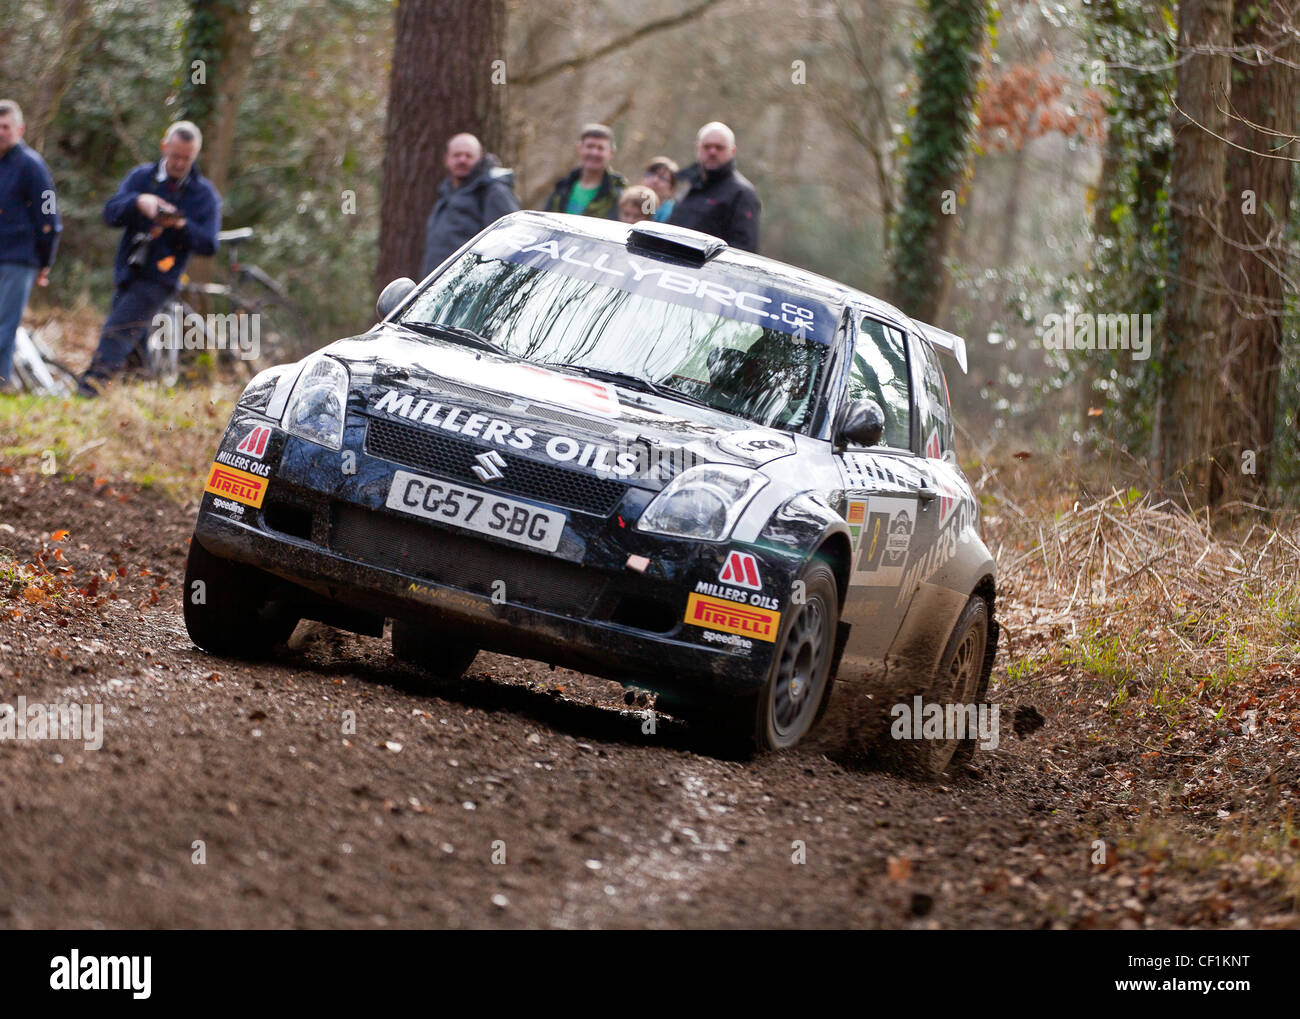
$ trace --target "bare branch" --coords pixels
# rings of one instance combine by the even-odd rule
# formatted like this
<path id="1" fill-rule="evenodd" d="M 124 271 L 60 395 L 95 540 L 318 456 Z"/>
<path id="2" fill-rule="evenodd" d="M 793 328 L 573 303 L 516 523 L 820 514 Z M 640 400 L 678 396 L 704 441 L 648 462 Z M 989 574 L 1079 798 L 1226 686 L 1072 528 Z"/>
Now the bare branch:
<path id="1" fill-rule="evenodd" d="M 615 38 L 591 51 L 549 65 L 531 73 L 517 76 L 512 81 L 513 86 L 526 88 L 540 83 L 566 71 L 572 71 L 628 46 L 646 37 L 690 22 L 722 2 L 722 0 L 703 0 L 703 2 L 678 14 L 645 23 L 630 32 Z"/>

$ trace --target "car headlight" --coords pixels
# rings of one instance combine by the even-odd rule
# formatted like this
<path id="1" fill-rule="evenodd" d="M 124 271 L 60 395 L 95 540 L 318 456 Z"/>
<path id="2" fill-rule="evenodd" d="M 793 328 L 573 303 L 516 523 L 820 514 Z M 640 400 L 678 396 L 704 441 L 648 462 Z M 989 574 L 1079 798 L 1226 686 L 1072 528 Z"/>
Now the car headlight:
<path id="1" fill-rule="evenodd" d="M 303 369 L 295 385 L 287 406 L 282 424 L 288 432 L 333 449 L 341 448 L 348 388 L 348 373 L 338 361 L 317 354 Z"/>
<path id="2" fill-rule="evenodd" d="M 637 528 L 642 531 L 721 542 L 729 537 L 745 507 L 769 479 L 750 468 L 727 465 L 700 465 L 687 470 L 672 480 L 651 502 L 638 521 Z"/>

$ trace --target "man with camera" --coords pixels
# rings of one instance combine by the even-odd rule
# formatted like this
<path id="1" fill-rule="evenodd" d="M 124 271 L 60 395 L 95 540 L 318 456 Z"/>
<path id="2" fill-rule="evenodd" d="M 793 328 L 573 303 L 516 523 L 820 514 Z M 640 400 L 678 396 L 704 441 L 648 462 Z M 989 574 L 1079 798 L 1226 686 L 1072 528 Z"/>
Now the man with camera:
<path id="1" fill-rule="evenodd" d="M 152 319 L 177 289 L 190 254 L 211 255 L 216 251 L 222 199 L 212 184 L 200 174 L 196 161 L 203 142 L 200 131 L 192 122 L 178 121 L 168 126 L 161 143 L 162 158 L 134 168 L 104 207 L 104 220 L 109 226 L 124 227 L 114 264 L 115 291 L 109 316 L 103 327 L 92 363 L 81 379 L 79 393 L 84 396 L 96 396 L 104 383 L 123 368 L 132 352 L 146 344 Z"/>

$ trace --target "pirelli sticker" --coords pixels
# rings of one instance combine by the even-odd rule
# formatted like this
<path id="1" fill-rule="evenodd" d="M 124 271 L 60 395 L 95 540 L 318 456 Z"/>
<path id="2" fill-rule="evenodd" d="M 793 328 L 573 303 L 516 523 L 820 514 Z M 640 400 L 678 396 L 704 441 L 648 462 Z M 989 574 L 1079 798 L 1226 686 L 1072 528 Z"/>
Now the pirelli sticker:
<path id="1" fill-rule="evenodd" d="M 256 508 L 261 507 L 268 484 L 268 479 L 225 465 L 214 463 L 211 468 L 204 491 Z"/>
<path id="2" fill-rule="evenodd" d="M 780 612 L 759 608 L 696 593 L 692 593 L 689 597 L 685 618 L 686 623 L 704 628 L 769 642 L 775 642 L 779 630 Z"/>

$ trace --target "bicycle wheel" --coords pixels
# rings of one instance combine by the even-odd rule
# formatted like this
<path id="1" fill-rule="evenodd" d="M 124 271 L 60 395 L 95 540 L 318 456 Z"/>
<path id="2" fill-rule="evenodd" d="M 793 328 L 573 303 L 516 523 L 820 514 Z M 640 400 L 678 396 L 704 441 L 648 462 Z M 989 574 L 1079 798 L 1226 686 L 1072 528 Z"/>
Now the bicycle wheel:
<path id="1" fill-rule="evenodd" d="M 179 356 L 183 341 L 187 307 L 181 302 L 173 299 L 164 306 L 160 313 L 167 317 L 166 325 L 148 335 L 145 345 L 145 365 L 148 376 L 169 388 L 176 386 L 180 376 Z"/>
<path id="2" fill-rule="evenodd" d="M 47 348 L 20 326 L 15 334 L 15 345 L 12 366 L 13 375 L 23 390 L 34 395 L 60 397 L 71 396 L 77 389 L 78 379 L 72 372 L 51 357 Z"/>
<path id="3" fill-rule="evenodd" d="M 70 396 L 77 392 L 79 384 L 79 376 L 60 362 L 46 360 L 45 366 L 52 381 L 53 396 Z"/>
<path id="4" fill-rule="evenodd" d="M 270 365 L 299 358 L 314 348 L 302 309 L 286 296 L 281 285 L 255 265 L 245 265 L 237 281 L 237 288 L 232 291 L 232 299 L 248 311 L 258 315 L 261 349 L 255 363 L 259 370 Z"/>

